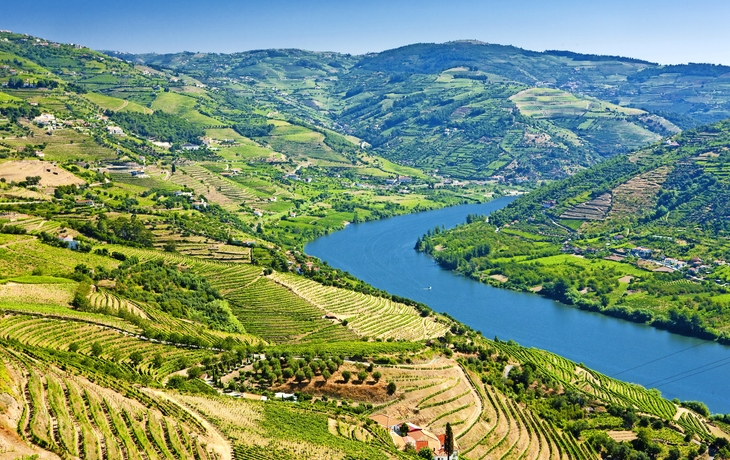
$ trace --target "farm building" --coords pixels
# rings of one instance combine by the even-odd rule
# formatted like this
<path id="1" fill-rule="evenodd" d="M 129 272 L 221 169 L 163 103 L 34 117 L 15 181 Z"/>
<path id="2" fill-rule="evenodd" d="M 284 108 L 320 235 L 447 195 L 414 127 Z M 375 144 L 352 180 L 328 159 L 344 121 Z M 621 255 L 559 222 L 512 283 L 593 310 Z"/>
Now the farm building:
<path id="1" fill-rule="evenodd" d="M 78 249 L 78 241 L 75 241 L 72 236 L 68 235 L 59 235 L 58 238 L 60 241 L 64 242 L 69 249 L 76 250 Z"/>
<path id="2" fill-rule="evenodd" d="M 395 444 L 398 448 L 403 449 L 410 444 L 418 451 L 424 448 L 429 448 L 434 453 L 434 459 L 445 460 L 454 460 L 458 459 L 458 452 L 453 452 L 451 456 L 447 456 L 444 450 L 445 434 L 437 435 L 421 427 L 411 423 L 403 423 L 394 418 L 380 414 L 369 417 L 384 428 L 388 430 Z M 404 426 L 408 426 L 408 432 L 402 432 Z"/>
<path id="3" fill-rule="evenodd" d="M 53 124 L 56 122 L 56 117 L 52 114 L 44 113 L 39 116 L 35 117 L 33 120 L 33 122 L 39 125 L 44 126 L 48 125 Z"/>

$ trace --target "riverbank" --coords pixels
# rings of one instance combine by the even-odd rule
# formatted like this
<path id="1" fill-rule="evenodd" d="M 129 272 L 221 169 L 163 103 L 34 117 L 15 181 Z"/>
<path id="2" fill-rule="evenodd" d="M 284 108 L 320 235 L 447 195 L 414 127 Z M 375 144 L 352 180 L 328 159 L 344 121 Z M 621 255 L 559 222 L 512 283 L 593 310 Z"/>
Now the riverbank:
<path id="1" fill-rule="evenodd" d="M 584 310 L 647 325 L 691 337 L 730 345 L 730 316 L 725 311 L 723 298 L 729 293 L 727 287 L 713 283 L 700 283 L 688 278 L 683 271 L 654 270 L 646 265 L 645 260 L 632 255 L 639 250 L 619 248 L 611 252 L 605 249 L 603 240 L 574 242 L 542 233 L 532 232 L 525 228 L 497 227 L 476 216 L 468 216 L 469 223 L 446 230 L 435 228 L 418 238 L 417 249 L 427 254 L 444 268 L 461 274 L 473 280 L 493 286 L 545 297 Z"/>
<path id="2" fill-rule="evenodd" d="M 318 239 L 306 246 L 306 253 L 327 261 L 330 266 L 347 272 L 379 289 L 426 304 L 436 311 L 443 312 L 488 337 L 498 336 L 502 340 L 512 339 L 525 346 L 543 349 L 585 365 L 602 373 L 646 386 L 659 388 L 667 398 L 704 400 L 714 412 L 730 412 L 730 403 L 724 383 L 730 378 L 730 349 L 719 344 L 676 335 L 644 325 L 620 320 L 567 306 L 541 296 L 493 287 L 444 270 L 428 256 L 412 249 L 417 238 L 436 226 L 453 227 L 463 222 L 468 214 L 487 214 L 508 204 L 514 198 L 500 198 L 484 204 L 460 206 L 349 226 L 345 229 Z"/>

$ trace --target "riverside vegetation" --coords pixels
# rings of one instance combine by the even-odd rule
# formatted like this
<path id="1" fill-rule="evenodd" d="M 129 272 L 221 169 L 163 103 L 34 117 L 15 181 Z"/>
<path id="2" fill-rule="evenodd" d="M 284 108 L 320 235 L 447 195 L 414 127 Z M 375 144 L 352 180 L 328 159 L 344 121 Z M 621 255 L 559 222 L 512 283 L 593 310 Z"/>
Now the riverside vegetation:
<path id="1" fill-rule="evenodd" d="M 620 459 L 730 457 L 728 416 L 712 416 L 701 402 L 667 401 L 658 392 L 616 380 L 550 353 L 490 339 L 414 301 L 389 294 L 303 254 L 302 243 L 351 223 L 469 202 L 520 188 L 517 182 L 559 178 L 616 151 L 607 147 L 618 137 L 636 134 L 625 145 L 637 147 L 683 127 L 724 115 L 695 109 L 671 115 L 651 113 L 650 95 L 645 109 L 623 107 L 631 100 L 608 101 L 604 93 L 547 91 L 504 66 L 485 72 L 494 52 L 521 55 L 521 66 L 550 63 L 543 80 L 569 84 L 565 68 L 580 59 L 626 68 L 628 85 L 652 85 L 659 66 L 626 59 L 544 53 L 466 43 L 407 48 L 364 58 L 289 50 L 243 53 L 224 58 L 218 55 L 126 56 L 2 31 L 0 41 L 0 201 L 0 455 L 10 458 L 159 459 L 406 459 L 433 458 L 432 447 L 417 449 L 398 434 L 403 421 L 438 434 L 451 433 L 460 458 Z M 583 202 L 549 195 L 567 188 L 548 185 L 495 216 L 501 231 L 489 241 L 463 238 L 469 257 L 454 258 L 448 232 L 435 232 L 420 243 L 458 268 L 489 257 L 500 243 L 506 259 L 522 251 L 554 251 L 552 238 L 571 238 L 573 247 L 589 247 L 591 238 L 575 238 L 572 221 L 558 216 Z M 608 160 L 598 167 L 616 174 L 581 172 L 569 184 L 591 177 L 618 181 L 636 165 L 646 174 L 682 158 L 710 174 L 721 175 L 724 124 L 688 131 L 676 137 L 670 160 L 652 150 Z M 676 286 L 676 296 L 719 297 L 720 283 L 699 284 L 705 291 L 677 275 L 649 275 L 637 266 L 582 259 L 596 280 L 570 273 L 592 289 L 580 295 L 591 301 L 621 297 L 611 289 L 597 294 L 617 274 L 632 274 L 637 291 Z M 667 212 L 650 208 L 635 223 L 627 210 L 623 230 L 685 221 L 703 228 L 696 238 L 709 238 L 724 231 L 684 211 L 698 194 L 683 198 L 679 185 L 661 201 Z M 554 199 L 557 227 L 546 212 L 529 214 L 545 235 L 529 233 L 511 213 Z M 714 79 L 718 69 L 691 66 L 667 69 L 702 79 L 718 105 L 724 91 Z M 399 68 L 399 55 L 416 50 L 418 69 Z M 722 249 L 677 233 L 693 251 Z M 593 220 L 588 224 L 596 239 L 609 226 L 608 221 Z M 580 129 L 565 121 L 586 103 Z M 542 265 L 526 268 L 523 276 L 543 276 Z M 442 156 L 416 152 L 427 144 L 435 145 Z M 535 151 L 555 161 L 529 160 Z M 578 134 L 594 125 L 592 139 Z"/>
<path id="2" fill-rule="evenodd" d="M 581 308 L 652 325 L 679 333 L 730 343 L 727 265 L 727 173 L 724 167 L 730 142 L 730 124 L 721 122 L 690 130 L 643 150 L 610 160 L 567 179 L 542 188 L 518 200 L 486 219 L 482 216 L 470 216 L 467 224 L 447 231 L 435 230 L 418 242 L 418 247 L 434 256 L 443 266 L 493 284 L 520 290 L 529 290 Z"/>

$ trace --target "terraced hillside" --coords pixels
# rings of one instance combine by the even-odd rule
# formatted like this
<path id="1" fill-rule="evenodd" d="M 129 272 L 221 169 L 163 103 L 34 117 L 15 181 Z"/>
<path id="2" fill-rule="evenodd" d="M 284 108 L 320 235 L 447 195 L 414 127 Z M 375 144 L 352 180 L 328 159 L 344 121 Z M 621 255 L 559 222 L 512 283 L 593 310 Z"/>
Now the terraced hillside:
<path id="1" fill-rule="evenodd" d="M 414 308 L 385 299 L 342 289 L 324 286 L 304 278 L 283 274 L 275 274 L 275 281 L 290 289 L 296 294 L 322 309 L 325 313 L 341 322 L 346 320 L 348 326 L 362 336 L 385 339 L 390 338 L 408 340 L 418 340 L 436 337 L 446 332 L 447 326 L 431 316 L 425 317 L 418 315 Z"/>
<path id="2" fill-rule="evenodd" d="M 728 105 L 727 67 L 698 64 L 663 66 L 641 60 L 611 56 L 594 56 L 561 51 L 534 52 L 509 46 L 465 41 L 438 44 L 417 44 L 359 57 L 329 53 L 314 53 L 298 50 L 254 51 L 227 55 L 199 54 L 138 55 L 114 54 L 130 61 L 153 63 L 164 68 L 191 73 L 203 81 L 236 87 L 230 80 L 246 82 L 247 90 L 272 103 L 278 110 L 345 131 L 369 143 L 379 153 L 391 159 L 459 177 L 484 178 L 495 175 L 512 180 L 522 177 L 561 177 L 606 156 L 638 148 L 687 128 L 729 117 Z M 319 155 L 320 146 L 315 141 L 311 148 Z"/>
<path id="3" fill-rule="evenodd" d="M 208 201 L 219 205 L 228 210 L 238 210 L 241 205 L 248 201 L 256 201 L 254 196 L 248 193 L 240 187 L 207 170 L 200 166 L 195 165 L 183 168 L 181 167 L 179 172 L 171 176 L 171 180 L 175 183 L 193 190 L 196 196 L 205 196 Z"/>
<path id="4" fill-rule="evenodd" d="M 206 429 L 194 415 L 178 406 L 147 397 L 134 387 L 116 383 L 114 391 L 105 386 L 113 382 L 102 374 L 94 376 L 101 385 L 88 378 L 70 373 L 27 354 L 4 348 L 2 352 L 5 369 L 13 379 L 14 405 L 22 413 L 17 421 L 20 437 L 62 457 L 97 459 L 115 458 L 124 459 L 161 458 L 198 459 L 221 459 L 230 458 L 228 443 L 216 431 Z M 122 396 L 118 391 L 126 391 L 129 396 Z"/>

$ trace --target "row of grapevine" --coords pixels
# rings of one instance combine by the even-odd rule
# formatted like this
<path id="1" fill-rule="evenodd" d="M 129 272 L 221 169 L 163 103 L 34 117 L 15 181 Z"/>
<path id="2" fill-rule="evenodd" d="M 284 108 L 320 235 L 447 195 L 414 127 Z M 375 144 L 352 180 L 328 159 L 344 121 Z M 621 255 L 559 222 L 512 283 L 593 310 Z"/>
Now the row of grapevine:
<path id="1" fill-rule="evenodd" d="M 590 393 L 603 400 L 629 407 L 634 407 L 641 411 L 660 417 L 666 420 L 672 420 L 677 411 L 676 405 L 661 397 L 658 392 L 647 390 L 641 386 L 613 379 L 600 373 L 580 367 L 571 361 L 546 351 L 497 342 L 493 344 L 502 352 L 522 363 L 531 362 L 566 386 Z"/>
<path id="2" fill-rule="evenodd" d="M 231 301 L 231 307 L 248 332 L 276 342 L 284 342 L 293 341 L 312 333 L 330 327 L 332 323 L 322 318 L 323 314 L 321 310 L 285 288 L 265 278 L 261 278 L 245 288 L 233 291 L 225 296 Z"/>
<path id="3" fill-rule="evenodd" d="M 386 299 L 330 286 L 324 286 L 306 278 L 288 274 L 277 273 L 271 276 L 274 280 L 327 313 L 348 322 L 348 326 L 360 335 L 377 338 L 388 338 L 410 340 L 421 340 L 443 335 L 448 327 L 438 322 L 432 317 L 423 317 L 412 307 Z"/>
<path id="4" fill-rule="evenodd" d="M 161 378 L 177 370 L 181 359 L 187 362 L 198 362 L 205 357 L 211 355 L 210 351 L 182 348 L 156 343 L 111 329 L 92 324 L 39 317 L 20 315 L 6 315 L 0 319 L 0 329 L 3 339 L 16 340 L 26 345 L 49 349 L 67 351 L 72 344 L 76 344 L 78 353 L 89 355 L 93 353 L 95 343 L 101 346 L 100 357 L 126 365 L 134 366 L 129 356 L 138 351 L 144 359 L 136 365 L 139 371 L 155 378 Z M 161 367 L 155 367 L 153 363 L 156 354 L 161 358 Z"/>
<path id="5" fill-rule="evenodd" d="M 27 441 L 54 452 L 63 458 L 82 458 L 86 460 L 117 459 L 170 459 L 211 460 L 220 456 L 206 447 L 206 440 L 210 434 L 191 418 L 189 413 L 170 405 L 158 404 L 150 400 L 140 401 L 129 397 L 135 393 L 131 387 L 127 387 L 126 396 L 97 384 L 80 375 L 73 375 L 35 359 L 24 353 L 6 348 L 1 352 L 3 361 L 23 377 L 17 383 L 19 401 L 24 410 L 18 426 L 19 434 Z"/>

